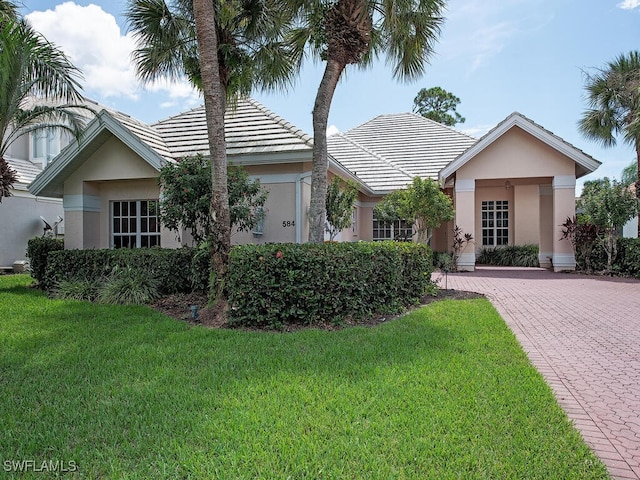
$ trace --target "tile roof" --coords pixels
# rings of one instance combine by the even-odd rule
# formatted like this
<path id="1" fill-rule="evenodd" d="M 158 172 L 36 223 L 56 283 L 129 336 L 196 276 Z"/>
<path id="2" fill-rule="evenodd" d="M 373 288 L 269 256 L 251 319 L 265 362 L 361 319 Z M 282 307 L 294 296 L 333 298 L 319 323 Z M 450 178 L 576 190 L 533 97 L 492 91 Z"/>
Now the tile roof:
<path id="1" fill-rule="evenodd" d="M 439 171 L 475 143 L 476 139 L 451 128 L 412 113 L 381 115 L 347 132 L 329 137 L 328 142 L 329 153 L 339 162 L 353 172 L 374 190 L 393 190 L 405 187 L 415 176 L 437 180 Z"/>
<path id="2" fill-rule="evenodd" d="M 269 110 L 253 99 L 248 98 L 239 100 L 236 105 L 228 108 L 225 117 L 225 130 L 227 146 L 227 154 L 231 156 L 235 155 L 291 151 L 311 151 L 313 143 L 310 136 Z M 204 106 L 199 107 L 158 122 L 152 126 L 162 137 L 173 158 L 178 158 L 198 153 L 208 154 L 209 149 L 208 145 L 206 119 Z"/>
<path id="3" fill-rule="evenodd" d="M 172 153 L 168 147 L 167 143 L 158 130 L 132 117 L 121 112 L 109 109 L 105 109 L 113 117 L 117 120 L 144 143 L 162 157 L 168 160 L 172 159 L 173 157 Z"/>
<path id="4" fill-rule="evenodd" d="M 405 186 L 413 180 L 411 174 L 396 167 L 380 156 L 356 143 L 344 134 L 337 134 L 328 138 L 328 146 L 329 154 L 348 170 L 350 171 L 371 189 L 377 192 L 384 192 L 394 190 Z"/>
<path id="5" fill-rule="evenodd" d="M 28 160 L 6 157 L 6 161 L 11 168 L 16 171 L 17 177 L 17 181 L 14 185 L 14 188 L 21 190 L 27 190 L 27 187 L 43 169 L 39 164 L 35 164 Z"/>

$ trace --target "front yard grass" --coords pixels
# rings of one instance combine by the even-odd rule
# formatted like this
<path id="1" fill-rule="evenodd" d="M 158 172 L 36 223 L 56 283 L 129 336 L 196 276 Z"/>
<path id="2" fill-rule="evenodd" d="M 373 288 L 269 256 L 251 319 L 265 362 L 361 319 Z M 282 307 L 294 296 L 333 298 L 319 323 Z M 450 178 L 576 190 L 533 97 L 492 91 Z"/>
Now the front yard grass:
<path id="1" fill-rule="evenodd" d="M 0 471 L 10 477 L 9 462 L 19 460 L 74 462 L 78 470 L 67 475 L 80 478 L 356 479 L 540 478 L 586 479 L 607 478 L 606 469 L 582 441 L 496 311 L 486 299 L 437 302 L 375 328 L 358 327 L 335 331 L 307 330 L 287 334 L 208 329 L 177 321 L 144 307 L 109 306 L 47 299 L 41 292 L 28 288 L 29 276 L 0 276 Z M 30 473 L 19 478 L 43 478 L 41 473 Z"/>

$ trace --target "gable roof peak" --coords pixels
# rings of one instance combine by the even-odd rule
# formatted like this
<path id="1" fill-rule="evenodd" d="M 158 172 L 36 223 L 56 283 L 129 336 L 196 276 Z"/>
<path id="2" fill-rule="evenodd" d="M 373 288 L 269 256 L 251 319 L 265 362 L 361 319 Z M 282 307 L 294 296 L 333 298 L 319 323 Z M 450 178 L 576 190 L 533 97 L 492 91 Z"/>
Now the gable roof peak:
<path id="1" fill-rule="evenodd" d="M 488 146 L 514 127 L 518 127 L 525 132 L 574 161 L 579 168 L 576 173 L 578 178 L 594 171 L 600 166 L 600 162 L 572 144 L 548 130 L 519 112 L 514 111 L 490 130 L 465 151 L 443 168 L 440 173 L 440 181 L 445 182 L 456 171 Z"/>

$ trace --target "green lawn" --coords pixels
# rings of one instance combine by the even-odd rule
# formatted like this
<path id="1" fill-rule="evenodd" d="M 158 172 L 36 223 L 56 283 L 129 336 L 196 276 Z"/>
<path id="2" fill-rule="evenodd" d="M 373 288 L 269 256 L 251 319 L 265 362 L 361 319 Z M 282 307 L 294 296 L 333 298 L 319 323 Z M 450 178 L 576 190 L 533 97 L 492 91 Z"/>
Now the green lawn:
<path id="1" fill-rule="evenodd" d="M 0 477 L 6 475 L 10 460 L 60 461 L 63 466 L 78 465 L 71 477 L 93 478 L 348 479 L 396 479 L 501 478 L 578 479 L 607 478 L 606 470 L 581 440 L 495 310 L 487 300 L 441 301 L 378 327 L 325 331 L 310 330 L 284 334 L 205 329 L 175 321 L 144 307 L 100 306 L 82 302 L 51 300 L 28 286 L 29 276 L 0 276 Z M 31 473 L 25 478 L 45 478 L 42 473 Z"/>

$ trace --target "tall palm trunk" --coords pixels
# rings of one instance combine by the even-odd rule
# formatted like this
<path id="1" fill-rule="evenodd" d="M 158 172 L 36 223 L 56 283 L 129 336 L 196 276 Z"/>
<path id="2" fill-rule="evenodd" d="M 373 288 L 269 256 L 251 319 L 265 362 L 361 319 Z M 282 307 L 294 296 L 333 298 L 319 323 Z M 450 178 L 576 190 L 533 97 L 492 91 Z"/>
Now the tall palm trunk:
<path id="1" fill-rule="evenodd" d="M 318 89 L 313 110 L 313 127 L 314 137 L 311 194 L 309 217 L 309 243 L 322 243 L 324 239 L 326 206 L 328 158 L 326 133 L 330 108 L 336 87 L 345 65 L 333 59 L 328 58 L 322 80 Z"/>
<path id="2" fill-rule="evenodd" d="M 346 65 L 358 63 L 369 48 L 372 22 L 366 3 L 362 0 L 339 0 L 327 13 L 325 18 L 327 41 L 327 58 L 324 74 L 318 89 L 313 112 L 314 143 L 311 193 L 309 219 L 309 243 L 321 243 L 324 239 L 326 208 L 328 159 L 326 132 L 330 107 L 337 84 Z"/>
<path id="3" fill-rule="evenodd" d="M 210 299 L 213 303 L 214 313 L 223 314 L 226 307 L 226 300 L 224 289 L 231 243 L 230 217 L 227 184 L 227 164 L 224 122 L 225 93 L 221 85 L 218 58 L 218 42 L 216 31 L 214 3 L 210 0 L 193 0 L 193 4 L 203 92 L 206 116 L 211 164 L 212 186 L 211 213 L 215 227 L 211 239 L 213 278 L 210 295 Z"/>

